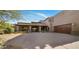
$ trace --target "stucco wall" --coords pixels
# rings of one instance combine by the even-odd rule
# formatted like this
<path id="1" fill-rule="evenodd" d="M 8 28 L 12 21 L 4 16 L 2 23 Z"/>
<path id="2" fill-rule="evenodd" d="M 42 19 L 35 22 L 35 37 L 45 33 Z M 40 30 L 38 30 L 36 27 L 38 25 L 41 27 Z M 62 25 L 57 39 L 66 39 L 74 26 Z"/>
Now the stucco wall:
<path id="1" fill-rule="evenodd" d="M 73 25 L 72 24 L 73 28 L 72 26 L 72 32 L 78 32 L 79 30 L 79 10 L 65 10 L 67 11 L 63 11 L 55 16 L 54 19 L 53 27 L 54 26 L 65 24 L 72 23 Z"/>
<path id="2" fill-rule="evenodd" d="M 45 19 L 46 20 L 41 23 L 45 23 L 49 28 L 49 31 L 53 31 L 53 23 L 54 17 L 52 16 L 53 17 L 49 17 Z"/>

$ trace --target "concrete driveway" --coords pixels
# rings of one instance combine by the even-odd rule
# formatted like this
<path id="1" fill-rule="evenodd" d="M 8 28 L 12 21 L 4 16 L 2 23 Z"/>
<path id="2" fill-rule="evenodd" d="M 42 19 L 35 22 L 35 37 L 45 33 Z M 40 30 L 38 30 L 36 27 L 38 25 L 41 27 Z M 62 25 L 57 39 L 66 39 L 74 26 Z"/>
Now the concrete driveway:
<path id="1" fill-rule="evenodd" d="M 19 36 L 7 41 L 5 44 L 6 47 L 4 48 L 9 49 L 23 49 L 21 48 L 26 49 L 30 49 L 41 48 L 41 49 L 45 48 L 46 45 L 50 45 L 52 48 L 63 45 L 68 44 L 74 42 L 79 41 L 79 37 L 78 36 L 74 36 L 66 34 L 54 33 L 26 33 L 28 34 L 24 34 Z"/>

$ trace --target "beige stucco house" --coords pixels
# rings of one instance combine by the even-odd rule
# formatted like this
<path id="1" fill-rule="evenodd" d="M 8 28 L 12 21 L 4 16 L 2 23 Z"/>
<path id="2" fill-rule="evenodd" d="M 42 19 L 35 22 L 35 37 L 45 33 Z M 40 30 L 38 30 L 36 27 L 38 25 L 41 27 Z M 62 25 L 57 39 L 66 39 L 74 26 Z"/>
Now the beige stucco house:
<path id="1" fill-rule="evenodd" d="M 54 16 L 54 20 L 53 25 L 55 33 L 56 32 L 60 32 L 74 34 L 79 34 L 79 10 L 67 10 L 63 11 L 60 13 Z"/>
<path id="2" fill-rule="evenodd" d="M 54 16 L 49 17 L 44 20 L 44 21 L 33 23 L 29 23 L 23 24 L 25 23 L 20 23 L 16 24 L 16 30 L 19 31 L 23 30 L 23 28 L 26 32 L 27 29 L 31 31 L 34 31 L 34 29 L 35 28 L 37 29 L 35 31 L 39 31 L 38 32 L 42 31 L 46 30 L 44 31 L 54 32 L 61 33 L 74 34 L 79 34 L 79 10 L 66 10 L 64 11 L 63 11 Z"/>

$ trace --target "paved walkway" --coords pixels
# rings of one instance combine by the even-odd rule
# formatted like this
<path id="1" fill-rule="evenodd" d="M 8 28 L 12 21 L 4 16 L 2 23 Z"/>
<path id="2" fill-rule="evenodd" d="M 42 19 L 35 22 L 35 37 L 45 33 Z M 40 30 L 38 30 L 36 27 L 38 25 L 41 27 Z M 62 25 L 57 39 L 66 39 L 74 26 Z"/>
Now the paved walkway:
<path id="1" fill-rule="evenodd" d="M 66 34 L 52 33 L 27 33 L 29 34 L 24 34 L 20 36 L 19 36 L 7 41 L 5 44 L 7 47 L 5 48 L 21 48 L 28 49 L 32 49 L 36 48 L 37 49 L 41 48 L 42 49 L 46 49 L 59 48 L 66 48 L 66 46 L 64 45 L 71 44 L 74 42 L 78 42 L 79 41 L 79 37 L 77 36 L 73 36 Z M 79 43 L 77 43 L 78 45 L 79 47 Z M 68 47 L 71 48 L 73 47 Z M 77 48 L 79 48 L 78 46 Z M 62 47 L 63 46 L 65 47 Z M 75 46 L 75 48 L 76 48 L 76 47 Z"/>

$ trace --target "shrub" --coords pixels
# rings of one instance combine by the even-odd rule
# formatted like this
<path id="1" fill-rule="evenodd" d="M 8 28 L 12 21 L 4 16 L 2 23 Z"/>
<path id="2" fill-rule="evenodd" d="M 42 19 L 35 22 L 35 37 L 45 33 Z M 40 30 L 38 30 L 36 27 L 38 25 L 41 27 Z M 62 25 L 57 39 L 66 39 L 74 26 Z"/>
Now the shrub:
<path id="1" fill-rule="evenodd" d="M 14 32 L 14 28 L 9 27 L 5 29 L 4 32 L 7 33 L 13 33 Z"/>
<path id="2" fill-rule="evenodd" d="M 6 33 L 11 33 L 11 32 L 10 28 L 7 28 L 3 31 Z"/>
<path id="3" fill-rule="evenodd" d="M 4 34 L 4 30 L 2 29 L 0 29 L 0 34 Z"/>
<path id="4" fill-rule="evenodd" d="M 15 29 L 13 28 L 11 28 L 11 33 L 15 32 Z"/>

